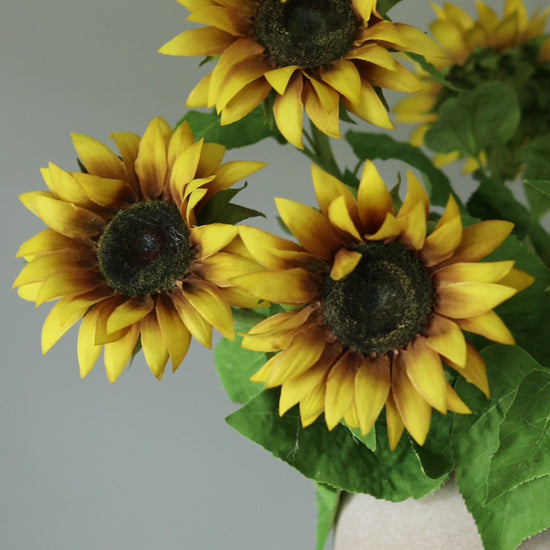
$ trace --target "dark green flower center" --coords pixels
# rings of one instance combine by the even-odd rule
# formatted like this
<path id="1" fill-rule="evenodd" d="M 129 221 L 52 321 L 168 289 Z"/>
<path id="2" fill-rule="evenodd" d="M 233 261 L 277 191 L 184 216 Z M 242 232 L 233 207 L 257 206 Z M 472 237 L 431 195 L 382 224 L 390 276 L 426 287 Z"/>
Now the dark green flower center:
<path id="1" fill-rule="evenodd" d="M 424 332 L 428 324 L 434 305 L 435 292 L 429 272 L 419 257 L 412 251 L 398 243 L 385 244 L 377 242 L 368 242 L 353 249 L 363 255 L 354 271 L 337 282 L 326 276 L 322 298 L 322 310 L 327 323 L 338 340 L 347 347 L 366 354 L 380 354 L 406 347 L 415 336 Z"/>
<path id="2" fill-rule="evenodd" d="M 357 37 L 359 26 L 358 19 L 353 9 L 352 0 L 288 0 L 284 3 L 280 0 L 263 0 L 260 4 L 254 22 L 258 41 L 263 45 L 270 60 L 278 67 L 293 65 L 314 69 L 327 65 L 345 56 L 350 50 L 353 42 Z"/>
<path id="3" fill-rule="evenodd" d="M 109 285 L 126 296 L 143 296 L 168 289 L 188 271 L 192 258 L 188 230 L 175 204 L 160 201 L 138 203 L 119 212 L 106 228 L 98 243 L 98 259 L 100 271 Z"/>

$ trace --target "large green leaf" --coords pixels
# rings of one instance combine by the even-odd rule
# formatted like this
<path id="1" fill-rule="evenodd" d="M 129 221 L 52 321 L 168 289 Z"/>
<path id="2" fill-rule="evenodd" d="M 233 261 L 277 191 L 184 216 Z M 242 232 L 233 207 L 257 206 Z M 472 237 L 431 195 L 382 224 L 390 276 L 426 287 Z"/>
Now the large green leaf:
<path id="1" fill-rule="evenodd" d="M 266 390 L 227 418 L 227 422 L 241 434 L 262 446 L 309 478 L 321 483 L 340 488 L 346 491 L 368 493 L 376 497 L 394 501 L 401 501 L 411 497 L 421 498 L 440 486 L 447 476 L 433 479 L 426 475 L 408 437 L 404 436 L 394 452 L 389 449 L 385 428 L 377 430 L 376 453 L 371 452 L 363 443 L 358 441 L 345 426 L 339 425 L 329 433 L 322 418 L 307 428 L 302 428 L 297 406 L 280 418 L 278 412 L 279 391 L 275 390 Z"/>
<path id="2" fill-rule="evenodd" d="M 316 550 L 323 550 L 334 524 L 340 504 L 341 490 L 320 483 L 316 483 L 316 499 L 318 512 L 317 537 Z"/>
<path id="3" fill-rule="evenodd" d="M 512 405 L 505 415 L 500 428 L 500 445 L 492 461 L 488 479 L 488 491 L 487 500 L 490 501 L 523 484 L 545 477 L 550 477 L 550 371 L 540 369 L 532 372 L 523 379 L 518 389 L 516 397 Z"/>
<path id="4" fill-rule="evenodd" d="M 550 477 L 546 476 L 523 484 L 486 503 L 487 494 L 495 492 L 494 480 L 490 478 L 491 464 L 499 455 L 501 425 L 510 420 L 509 414 L 523 381 L 540 367 L 524 350 L 516 347 L 494 345 L 481 352 L 486 363 L 491 390 L 490 401 L 473 386 L 460 379 L 456 390 L 475 413 L 471 415 L 455 415 L 453 441 L 458 485 L 467 506 L 475 520 L 484 543 L 485 550 L 515 550 L 522 540 L 550 526 L 550 507 L 540 504 L 547 502 L 550 489 Z"/>
<path id="5" fill-rule="evenodd" d="M 451 193 L 463 209 L 461 200 L 452 189 L 449 179 L 443 172 L 434 166 L 432 161 L 420 149 L 405 142 L 398 141 L 386 134 L 382 134 L 348 131 L 345 138 L 350 144 L 356 156 L 361 160 L 371 159 L 392 160 L 400 160 L 417 169 L 422 173 L 432 204 L 441 206 L 445 206 Z"/>
<path id="6" fill-rule="evenodd" d="M 179 123 L 186 121 L 192 129 L 195 140 L 205 137 L 206 142 L 214 142 L 223 145 L 229 149 L 251 145 L 269 137 L 281 139 L 280 132 L 270 123 L 270 118 L 265 115 L 263 106 L 259 106 L 247 116 L 233 124 L 222 126 L 220 122 L 220 118 L 215 111 L 208 113 L 196 111 L 188 111 Z"/>
<path id="7" fill-rule="evenodd" d="M 513 137 L 519 125 L 521 114 L 518 97 L 514 86 L 504 82 L 488 82 L 478 86 L 475 90 L 459 92 L 457 96 L 447 99 L 438 110 L 438 119 L 430 128 L 425 136 L 425 142 L 428 147 L 436 152 L 447 153 L 459 150 L 463 155 L 478 159 L 480 153 L 487 147 L 499 143 L 504 143 Z"/>

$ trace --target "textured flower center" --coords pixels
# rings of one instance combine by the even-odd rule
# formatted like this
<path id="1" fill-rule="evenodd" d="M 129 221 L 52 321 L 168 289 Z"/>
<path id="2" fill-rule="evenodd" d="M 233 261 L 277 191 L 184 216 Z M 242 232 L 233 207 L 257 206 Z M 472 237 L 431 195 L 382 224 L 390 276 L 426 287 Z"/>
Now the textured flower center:
<path id="1" fill-rule="evenodd" d="M 288 0 L 284 3 L 280 0 L 263 0 L 260 5 L 254 22 L 258 41 L 263 45 L 270 60 L 278 67 L 293 65 L 314 69 L 331 63 L 345 56 L 349 51 L 358 33 L 359 23 L 352 5 L 352 0 Z"/>
<path id="2" fill-rule="evenodd" d="M 136 204 L 129 208 L 119 212 L 106 228 L 98 243 L 98 258 L 100 271 L 109 285 L 126 296 L 142 296 L 168 289 L 187 272 L 192 259 L 188 232 L 183 220 L 174 204 L 161 201 L 153 201 Z"/>
<path id="3" fill-rule="evenodd" d="M 339 281 L 326 277 L 322 299 L 322 308 L 325 319 L 335 336 L 347 347 L 366 354 L 381 354 L 405 347 L 415 336 L 424 332 L 433 311 L 435 293 L 429 272 L 421 260 L 415 253 L 398 243 L 385 244 L 371 241 L 353 249 L 361 253 L 362 257 L 354 271 Z"/>

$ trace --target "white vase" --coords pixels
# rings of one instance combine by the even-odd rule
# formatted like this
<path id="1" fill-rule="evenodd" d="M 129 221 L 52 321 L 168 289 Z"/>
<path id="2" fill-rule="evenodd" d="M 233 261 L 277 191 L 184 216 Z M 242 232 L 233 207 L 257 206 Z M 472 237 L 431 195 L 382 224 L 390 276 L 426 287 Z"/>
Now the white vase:
<path id="1" fill-rule="evenodd" d="M 455 483 L 450 483 L 437 491 L 420 500 L 409 499 L 399 503 L 393 503 L 362 494 L 347 495 L 341 509 L 335 532 L 334 550 L 483 550 L 483 546 L 474 521 L 467 509 Z M 550 529 L 525 541 L 520 545 L 519 550 L 550 550 Z"/>

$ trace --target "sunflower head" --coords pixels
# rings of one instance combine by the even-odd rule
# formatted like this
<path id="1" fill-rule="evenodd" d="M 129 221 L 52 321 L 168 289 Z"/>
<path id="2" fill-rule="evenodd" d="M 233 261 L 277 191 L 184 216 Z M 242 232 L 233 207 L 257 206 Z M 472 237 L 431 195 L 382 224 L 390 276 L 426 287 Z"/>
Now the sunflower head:
<path id="1" fill-rule="evenodd" d="M 470 411 L 453 389 L 453 381 L 460 375 L 488 395 L 489 389 L 483 361 L 473 346 L 467 342 L 463 332 L 477 333 L 497 342 L 511 344 L 514 339 L 493 309 L 533 281 L 530 276 L 514 268 L 512 261 L 478 263 L 507 237 L 513 225 L 503 221 L 485 221 L 464 228 L 456 201 L 451 197 L 436 227 L 428 234 L 429 199 L 416 177 L 409 172 L 407 197 L 397 213 L 393 208 L 391 196 L 373 164 L 367 161 L 356 196 L 338 180 L 314 166 L 313 179 L 320 211 L 287 200 L 277 199 L 280 215 L 300 244 L 248 227 L 240 227 L 240 235 L 249 252 L 266 269 L 234 278 L 234 282 L 259 298 L 292 307 L 288 310 L 270 317 L 253 327 L 243 339 L 243 348 L 275 353 L 252 379 L 271 388 L 281 386 L 279 409 L 281 415 L 298 403 L 303 426 L 311 424 L 324 412 L 326 424 L 331 430 L 343 419 L 349 427 L 368 433 L 384 409 L 390 445 L 395 448 L 405 427 L 419 445 L 424 442 L 429 430 L 432 410 L 465 414 Z"/>
<path id="2" fill-rule="evenodd" d="M 274 122 L 285 138 L 296 147 L 303 148 L 302 128 L 304 111 L 319 130 L 330 137 L 340 137 L 339 124 L 340 105 L 369 123 L 385 128 L 393 128 L 378 92 L 383 88 L 410 93 L 421 89 L 417 80 L 389 51 L 407 51 L 433 58 L 442 55 L 440 49 L 420 31 L 410 26 L 384 20 L 376 10 L 376 2 L 356 0 L 213 0 L 207 4 L 187 0 L 180 2 L 192 12 L 187 19 L 206 26 L 182 33 L 159 49 L 162 54 L 178 56 L 221 56 L 214 69 L 190 92 L 187 107 L 216 107 L 223 125 L 242 119 L 272 94 Z"/>
<path id="3" fill-rule="evenodd" d="M 417 65 L 417 74 L 423 85 L 422 92 L 399 102 L 395 109 L 397 120 L 406 123 L 421 123 L 410 138 L 413 145 L 424 145 L 426 133 L 438 124 L 441 112 L 447 104 L 469 94 L 473 102 L 478 96 L 474 94 L 490 83 L 501 83 L 503 87 L 500 96 L 514 97 L 514 104 L 509 107 L 510 111 L 501 113 L 501 118 L 516 118 L 511 109 L 518 110 L 518 123 L 498 146 L 503 164 L 495 175 L 504 179 L 515 179 L 527 152 L 522 151 L 526 142 L 537 138 L 545 140 L 550 132 L 550 96 L 548 90 L 550 79 L 550 37 L 545 37 L 545 26 L 549 11 L 535 11 L 530 18 L 522 0 L 506 0 L 503 17 L 499 16 L 480 0 L 476 4 L 478 17 L 473 17 L 456 5 L 446 2 L 443 7 L 434 6 L 437 18 L 429 27 L 447 56 L 441 67 L 448 85 L 444 86 Z M 465 172 L 472 172 L 481 165 L 495 164 L 493 147 L 476 147 L 471 142 L 459 150 L 439 150 L 434 163 L 443 165 L 460 157 L 467 157 Z M 427 144 L 435 149 L 443 143 L 441 139 L 429 139 L 428 135 Z M 485 129 L 491 121 L 483 118 Z M 470 107 L 482 109 L 481 104 Z"/>
<path id="4" fill-rule="evenodd" d="M 82 377 L 90 372 L 103 349 L 108 380 L 115 381 L 140 345 L 143 349 L 146 362 L 159 379 L 170 357 L 174 371 L 185 357 L 192 336 L 210 348 L 213 326 L 229 339 L 234 336 L 231 306 L 254 307 L 259 303 L 228 281 L 230 276 L 247 273 L 258 268 L 242 245 L 236 227 L 211 218 L 207 207 L 214 196 L 223 204 L 223 194 L 238 181 L 261 168 L 261 163 L 236 161 L 223 164 L 224 147 L 195 140 L 188 125 L 184 122 L 174 132 L 163 119 L 157 118 L 150 123 L 143 137 L 130 133 L 111 134 L 120 155 L 88 136 L 72 135 L 83 172 L 67 172 L 52 164 L 41 172 L 49 190 L 27 193 L 21 196 L 22 203 L 49 227 L 23 244 L 17 255 L 28 261 L 14 283 L 22 298 L 39 304 L 59 299 L 48 315 L 42 331 L 42 347 L 45 354 L 77 321 L 82 320 L 78 340 L 78 357 Z"/>

